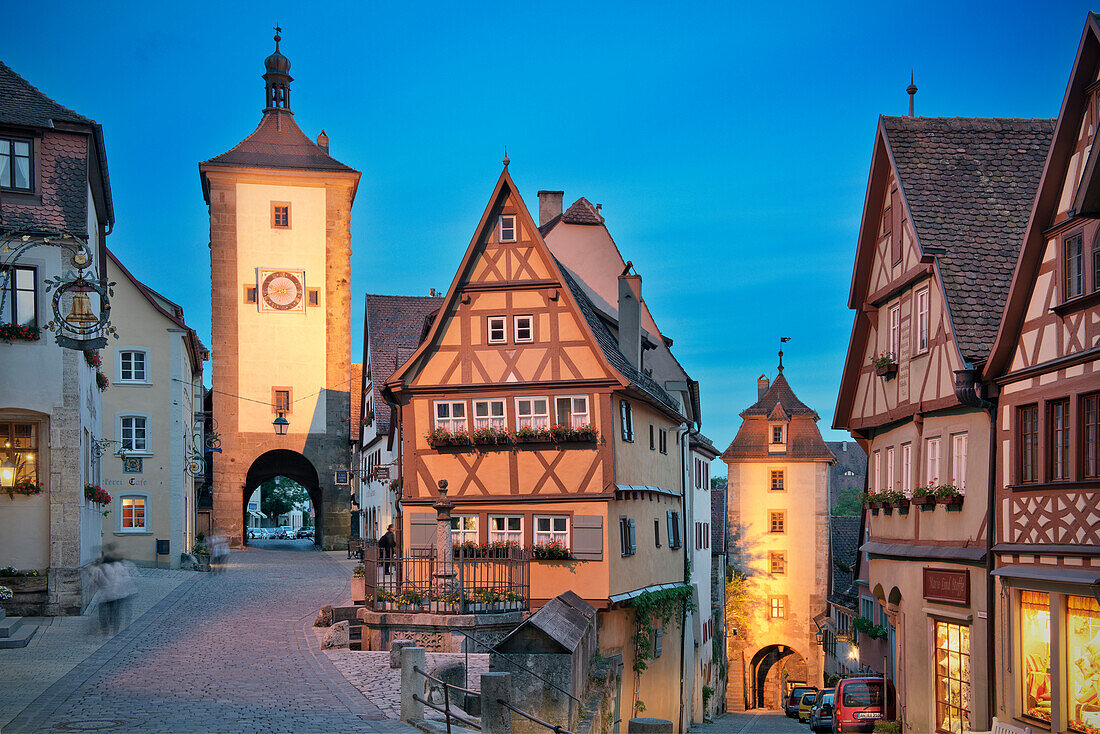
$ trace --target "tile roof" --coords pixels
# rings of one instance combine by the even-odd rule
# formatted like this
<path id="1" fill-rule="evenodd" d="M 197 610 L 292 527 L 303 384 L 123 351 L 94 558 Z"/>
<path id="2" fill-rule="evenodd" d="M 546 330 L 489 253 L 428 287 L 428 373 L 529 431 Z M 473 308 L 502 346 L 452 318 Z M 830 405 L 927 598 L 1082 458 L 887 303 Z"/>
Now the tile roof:
<path id="1" fill-rule="evenodd" d="M 677 415 L 682 415 L 682 411 L 678 403 L 649 375 L 632 366 L 619 349 L 618 340 L 607 327 L 575 275 L 558 262 L 559 269 L 566 283 L 577 302 L 593 334 L 611 365 L 636 388 Z"/>
<path id="2" fill-rule="evenodd" d="M 855 489 L 862 491 L 866 480 L 867 464 L 867 456 L 863 449 L 854 441 L 825 442 L 837 460 L 830 468 L 830 508 L 836 504 L 840 489 Z"/>
<path id="3" fill-rule="evenodd" d="M 561 221 L 568 224 L 599 225 L 604 223 L 604 219 L 599 213 L 597 209 L 585 198 L 581 197 L 564 212 L 561 216 Z"/>
<path id="4" fill-rule="evenodd" d="M 349 386 L 350 402 L 350 434 L 352 441 L 360 440 L 362 433 L 360 425 L 362 402 L 362 376 L 363 364 L 350 363 L 350 378 Z"/>
<path id="5" fill-rule="evenodd" d="M 55 122 L 66 122 L 93 126 L 94 121 L 54 101 L 20 76 L 9 67 L 0 62 L 0 100 L 4 100 L 0 107 L 0 124 L 5 124 L 32 127 L 53 128 Z"/>
<path id="6" fill-rule="evenodd" d="M 720 485 L 711 490 L 711 518 L 712 546 L 716 553 L 727 554 L 726 539 L 728 532 L 727 498 L 728 480 L 723 478 L 717 483 Z"/>
<path id="7" fill-rule="evenodd" d="M 721 458 L 731 460 L 772 459 L 778 461 L 802 460 L 809 461 L 835 461 L 835 457 L 826 445 L 816 424 L 819 418 L 818 413 L 798 400 L 781 370 L 765 393 L 756 403 L 740 413 L 743 421 L 736 436 Z M 769 450 L 769 421 L 772 416 L 780 416 L 785 414 L 789 417 L 786 448 L 785 452 L 773 452 Z"/>
<path id="8" fill-rule="evenodd" d="M 832 592 L 828 600 L 838 603 L 847 604 L 854 602 L 856 596 L 853 592 L 854 572 L 859 542 L 860 516 L 830 516 L 830 562 L 832 577 Z"/>
<path id="9" fill-rule="evenodd" d="M 199 165 L 222 165 L 273 168 L 354 172 L 351 168 L 333 158 L 303 133 L 294 121 L 292 113 L 279 109 L 267 109 L 256 130 L 230 150 Z"/>
<path id="10" fill-rule="evenodd" d="M 936 255 L 959 349 L 966 360 L 984 361 L 992 347 L 1053 134 L 1055 120 L 1038 119 L 882 117 L 882 124 L 922 252 Z"/>
<path id="11" fill-rule="evenodd" d="M 390 407 L 381 396 L 381 389 L 384 383 L 419 345 L 426 317 L 441 307 L 444 298 L 432 296 L 402 296 L 366 294 L 366 323 L 370 362 L 367 366 L 372 381 L 375 424 L 379 435 L 388 433 L 391 416 Z"/>
<path id="12" fill-rule="evenodd" d="M 794 393 L 782 372 L 781 371 L 762 397 L 753 405 L 740 413 L 741 417 L 754 416 L 768 416 L 775 411 L 776 406 L 781 406 L 782 410 L 789 416 L 802 415 L 812 415 L 816 421 L 817 413 L 799 400 Z"/>

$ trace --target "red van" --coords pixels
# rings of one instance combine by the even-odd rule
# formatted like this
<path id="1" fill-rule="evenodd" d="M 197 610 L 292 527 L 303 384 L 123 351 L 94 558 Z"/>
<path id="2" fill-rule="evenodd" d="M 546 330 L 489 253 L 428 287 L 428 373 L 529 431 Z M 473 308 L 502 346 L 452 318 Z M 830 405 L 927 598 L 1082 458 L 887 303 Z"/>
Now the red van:
<path id="1" fill-rule="evenodd" d="M 892 682 L 885 683 L 882 677 L 845 678 L 837 684 L 834 699 L 834 732 L 872 732 L 876 722 L 883 720 L 891 721 L 896 719 L 896 693 Z"/>

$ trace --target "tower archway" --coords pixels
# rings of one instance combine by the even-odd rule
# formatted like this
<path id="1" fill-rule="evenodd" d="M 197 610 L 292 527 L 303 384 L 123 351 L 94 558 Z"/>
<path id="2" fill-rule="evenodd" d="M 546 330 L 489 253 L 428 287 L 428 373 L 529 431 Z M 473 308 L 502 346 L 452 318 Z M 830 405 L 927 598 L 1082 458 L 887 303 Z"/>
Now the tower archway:
<path id="1" fill-rule="evenodd" d="M 248 498 L 256 488 L 265 482 L 276 477 L 286 477 L 301 486 L 307 491 L 315 513 L 315 531 L 314 544 L 323 548 L 324 522 L 324 506 L 318 474 L 312 463 L 303 455 L 295 451 L 283 449 L 267 451 L 255 459 L 248 470 L 243 488 L 243 498 L 242 507 L 246 507 Z"/>
<path id="2" fill-rule="evenodd" d="M 750 676 L 751 684 L 750 707 L 755 708 L 782 709 L 789 682 L 808 682 L 816 685 L 815 681 L 809 681 L 809 669 L 803 656 L 787 645 L 774 644 L 763 647 L 755 653 L 750 662 Z"/>

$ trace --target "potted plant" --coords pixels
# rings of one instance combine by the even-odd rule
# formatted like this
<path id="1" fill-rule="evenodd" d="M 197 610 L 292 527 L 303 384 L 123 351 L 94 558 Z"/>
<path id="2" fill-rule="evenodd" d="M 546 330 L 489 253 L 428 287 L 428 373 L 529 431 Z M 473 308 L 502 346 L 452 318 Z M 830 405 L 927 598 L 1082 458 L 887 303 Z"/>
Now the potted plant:
<path id="1" fill-rule="evenodd" d="M 196 533 L 196 540 L 191 551 L 196 560 L 197 570 L 206 571 L 210 571 L 210 549 L 203 532 Z"/>
<path id="2" fill-rule="evenodd" d="M 517 429 L 512 436 L 514 443 L 528 443 L 547 442 L 551 441 L 551 434 L 549 429 L 542 429 L 525 426 Z"/>
<path id="3" fill-rule="evenodd" d="M 411 612 L 420 611 L 423 601 L 423 596 L 419 590 L 412 588 L 405 588 L 397 595 L 396 600 L 402 611 Z"/>
<path id="4" fill-rule="evenodd" d="M 112 496 L 98 485 L 90 484 L 86 484 L 84 490 L 85 499 L 90 502 L 102 505 L 110 504 L 112 500 Z"/>
<path id="5" fill-rule="evenodd" d="M 472 440 L 475 445 L 506 445 L 509 441 L 509 435 L 506 430 L 487 427 L 475 429 L 471 436 Z"/>
<path id="6" fill-rule="evenodd" d="M 531 551 L 531 558 L 537 560 L 572 560 L 573 557 L 569 548 L 564 545 L 561 541 L 554 540 L 549 542 L 532 546 Z"/>
<path id="7" fill-rule="evenodd" d="M 88 366 L 98 369 L 102 367 L 102 361 L 98 350 L 84 350 L 83 355 Z"/>
<path id="8" fill-rule="evenodd" d="M 350 581 L 351 595 L 354 604 L 366 603 L 366 574 L 364 564 L 357 564 L 352 571 L 352 577 Z"/>
<path id="9" fill-rule="evenodd" d="M 898 368 L 897 356 L 891 352 L 887 351 L 883 351 L 877 356 L 871 360 L 875 367 L 877 375 L 889 378 L 897 372 Z"/>
<path id="10" fill-rule="evenodd" d="M 903 493 L 897 490 L 887 490 L 877 495 L 878 501 L 881 502 L 886 514 L 892 514 L 893 507 L 900 506 L 901 501 L 905 501 L 906 511 L 908 508 L 908 500 Z"/>
<path id="11" fill-rule="evenodd" d="M 102 391 L 106 390 L 109 386 L 109 381 L 105 374 L 97 369 L 95 375 L 96 385 L 99 390 Z"/>
<path id="12" fill-rule="evenodd" d="M 913 490 L 911 494 L 911 500 L 912 504 L 918 506 L 923 511 L 933 510 L 936 502 L 933 484 L 930 481 L 928 485 L 919 484 Z"/>
<path id="13" fill-rule="evenodd" d="M 370 409 L 363 418 L 363 426 L 372 426 L 374 419 L 374 411 Z"/>
<path id="14" fill-rule="evenodd" d="M 14 499 L 14 495 L 33 496 L 42 494 L 43 490 L 41 483 L 36 480 L 28 478 L 24 478 L 15 481 L 12 487 L 7 487 L 3 489 L 8 494 L 10 499 Z"/>
<path id="15" fill-rule="evenodd" d="M 952 484 L 941 484 L 935 488 L 935 497 L 938 504 L 946 505 L 946 509 L 950 511 L 957 511 L 961 509 L 964 495 L 962 489 Z"/>

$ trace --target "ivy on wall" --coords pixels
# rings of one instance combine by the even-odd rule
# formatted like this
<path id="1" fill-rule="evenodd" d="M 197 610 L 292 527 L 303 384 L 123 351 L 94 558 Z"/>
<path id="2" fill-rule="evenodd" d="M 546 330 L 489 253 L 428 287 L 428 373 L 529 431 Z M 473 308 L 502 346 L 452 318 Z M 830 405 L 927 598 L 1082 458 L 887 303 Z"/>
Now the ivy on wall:
<path id="1" fill-rule="evenodd" d="M 635 631 L 631 638 L 634 648 L 633 670 L 635 675 L 635 686 L 633 700 L 634 716 L 645 710 L 645 704 L 638 696 L 638 681 L 655 656 L 654 643 L 658 623 L 662 626 L 669 624 L 677 617 L 682 625 L 685 616 L 696 609 L 691 587 L 685 585 L 653 592 L 644 592 L 629 602 L 635 614 Z"/>

